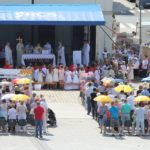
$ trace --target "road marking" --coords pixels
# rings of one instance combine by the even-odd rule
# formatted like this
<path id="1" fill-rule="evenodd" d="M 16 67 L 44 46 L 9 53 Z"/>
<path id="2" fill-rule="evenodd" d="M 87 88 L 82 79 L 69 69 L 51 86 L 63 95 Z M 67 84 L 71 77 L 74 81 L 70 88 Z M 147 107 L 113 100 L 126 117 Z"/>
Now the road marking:
<path id="1" fill-rule="evenodd" d="M 127 27 L 122 23 L 120 23 L 120 28 L 125 29 Z"/>
<path id="2" fill-rule="evenodd" d="M 145 10 L 141 10 L 141 13 L 146 13 Z M 140 14 L 140 9 L 138 9 L 137 10 Z"/>
<path id="3" fill-rule="evenodd" d="M 134 11 L 136 10 L 132 10 L 128 11 L 131 12 L 133 14 L 137 13 Z"/>
<path id="4" fill-rule="evenodd" d="M 128 26 L 133 29 L 136 29 L 136 26 L 131 23 L 126 23 L 127 25 Z"/>

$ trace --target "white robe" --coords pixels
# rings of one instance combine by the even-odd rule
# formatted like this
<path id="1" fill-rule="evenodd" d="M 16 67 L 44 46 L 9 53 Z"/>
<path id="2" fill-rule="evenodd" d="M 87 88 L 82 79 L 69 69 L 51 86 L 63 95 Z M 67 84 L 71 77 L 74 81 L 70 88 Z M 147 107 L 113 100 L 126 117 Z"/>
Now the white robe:
<path id="1" fill-rule="evenodd" d="M 64 64 L 62 65 L 66 66 L 65 54 L 65 50 L 63 45 L 62 47 L 60 47 L 59 46 L 58 51 L 57 64 L 59 65 L 60 64 Z"/>
<path id="2" fill-rule="evenodd" d="M 13 65 L 12 51 L 10 47 L 6 45 L 5 48 L 5 60 L 8 64 Z"/>
<path id="3" fill-rule="evenodd" d="M 19 42 L 16 47 L 17 55 L 17 66 L 21 66 L 21 63 L 22 55 L 24 52 L 24 44 Z"/>
<path id="4" fill-rule="evenodd" d="M 44 46 L 44 49 L 49 51 L 49 53 L 50 55 L 52 51 L 51 44 L 50 43 L 46 43 Z"/>
<path id="5" fill-rule="evenodd" d="M 89 57 L 90 49 L 90 45 L 87 43 L 86 42 L 83 46 L 82 50 L 83 54 L 83 65 L 84 65 L 88 66 L 89 64 Z"/>

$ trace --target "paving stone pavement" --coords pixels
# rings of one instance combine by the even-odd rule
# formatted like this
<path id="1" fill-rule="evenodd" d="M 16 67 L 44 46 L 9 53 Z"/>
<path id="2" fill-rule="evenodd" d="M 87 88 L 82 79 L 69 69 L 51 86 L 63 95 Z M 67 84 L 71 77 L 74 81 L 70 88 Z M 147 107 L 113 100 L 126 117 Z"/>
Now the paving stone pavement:
<path id="1" fill-rule="evenodd" d="M 43 139 L 38 139 L 33 136 L 33 133 L 28 134 L 27 136 L 21 135 L 0 134 L 0 150 L 100 150 L 98 149 L 105 150 L 121 150 L 119 149 L 126 150 L 144 150 L 149 149 L 150 145 L 150 137 L 139 137 L 127 136 L 119 137 L 103 136 L 98 132 L 100 132 L 96 121 L 86 114 L 86 112 L 84 108 L 81 104 L 78 91 L 38 91 L 37 94 L 44 94 L 47 100 L 49 107 L 52 108 L 56 115 L 57 119 L 57 127 L 53 128 L 49 128 L 47 134 L 45 134 Z"/>

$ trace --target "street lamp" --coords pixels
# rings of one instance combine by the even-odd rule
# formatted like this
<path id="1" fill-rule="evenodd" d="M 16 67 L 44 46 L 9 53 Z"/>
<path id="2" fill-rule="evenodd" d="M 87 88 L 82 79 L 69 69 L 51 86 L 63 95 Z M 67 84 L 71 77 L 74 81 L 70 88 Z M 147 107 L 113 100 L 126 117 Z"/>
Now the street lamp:
<path id="1" fill-rule="evenodd" d="M 142 40 L 142 8 L 143 8 L 142 4 L 142 0 L 139 0 L 139 4 L 140 14 L 139 26 L 140 24 L 139 29 L 139 43 L 141 46 Z"/>

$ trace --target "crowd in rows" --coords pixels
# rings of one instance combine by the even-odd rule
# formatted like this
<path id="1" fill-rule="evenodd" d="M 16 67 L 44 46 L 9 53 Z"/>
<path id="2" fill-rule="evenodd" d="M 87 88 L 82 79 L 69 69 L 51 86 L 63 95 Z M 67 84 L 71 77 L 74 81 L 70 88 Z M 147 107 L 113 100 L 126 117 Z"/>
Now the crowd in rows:
<path id="1" fill-rule="evenodd" d="M 138 103 L 134 101 L 136 96 L 137 96 L 141 95 L 150 97 L 150 87 L 146 87 L 146 85 L 141 86 L 140 84 L 138 91 L 132 91 L 134 92 L 125 93 L 124 91 L 120 91 L 119 93 L 115 91 L 115 87 L 119 84 L 115 84 L 114 86 L 108 87 L 104 86 L 102 82 L 100 85 L 99 85 L 94 82 L 89 81 L 84 87 L 84 90 L 82 90 L 82 95 L 81 95 L 84 101 L 84 103 L 87 109 L 87 113 L 88 115 L 92 114 L 93 118 L 97 120 L 101 131 L 104 130 L 103 134 L 106 134 L 108 130 L 107 131 L 107 127 L 111 127 L 111 132 L 113 133 L 117 132 L 115 130 L 117 127 L 119 134 L 124 133 L 125 126 L 126 128 L 134 134 L 138 135 L 142 134 L 143 136 L 145 133 L 149 134 L 150 132 L 150 103 L 146 102 L 148 103 L 140 102 Z M 107 95 L 112 100 L 110 103 L 102 102 L 98 102 L 93 99 L 99 95 Z"/>

